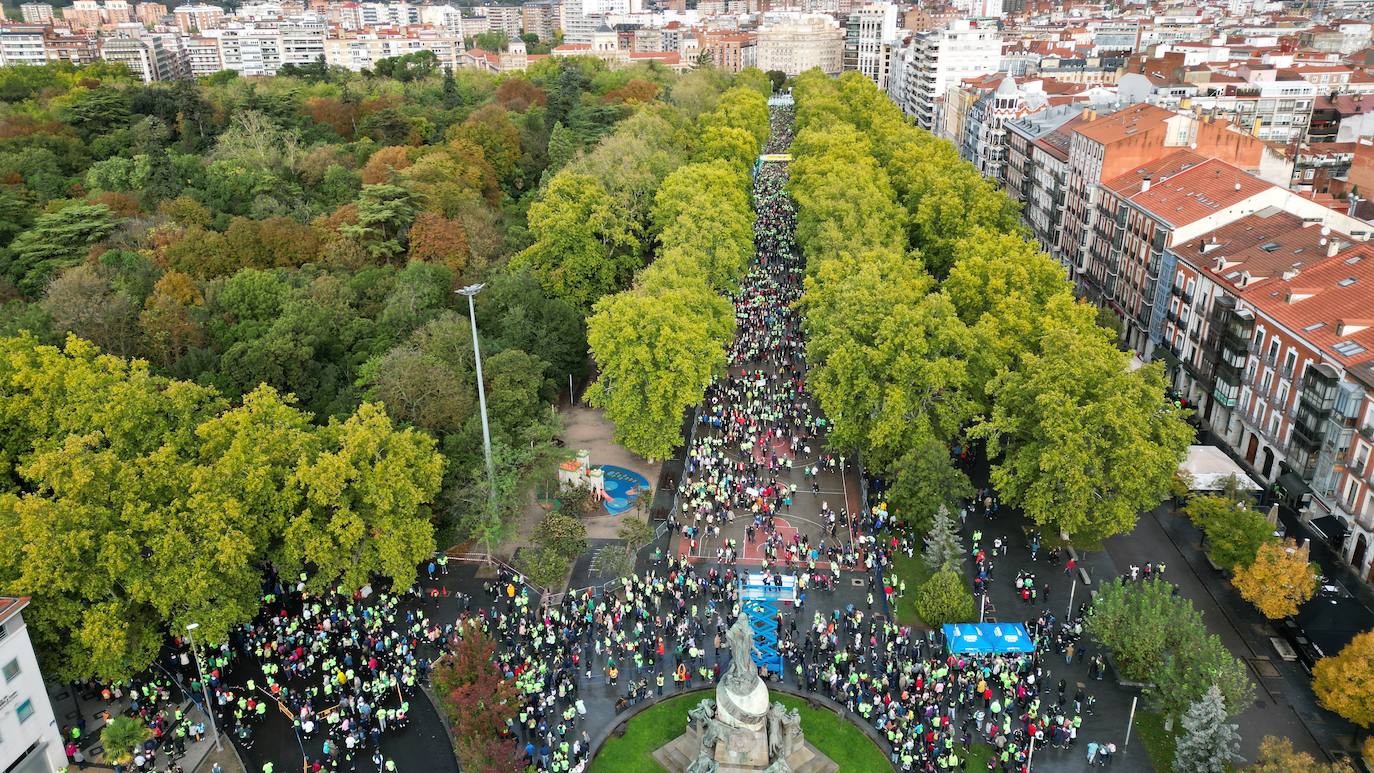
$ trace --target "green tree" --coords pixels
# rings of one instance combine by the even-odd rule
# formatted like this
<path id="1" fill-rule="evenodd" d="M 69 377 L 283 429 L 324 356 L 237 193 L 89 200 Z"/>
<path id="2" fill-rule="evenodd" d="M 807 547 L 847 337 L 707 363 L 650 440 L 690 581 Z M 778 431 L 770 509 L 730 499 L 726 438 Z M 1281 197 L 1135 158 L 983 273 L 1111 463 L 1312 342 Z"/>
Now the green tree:
<path id="1" fill-rule="evenodd" d="M 1165 385 L 1161 368 L 1148 366 L 1133 372 L 1126 368 L 1126 356 L 1095 332 L 1082 332 L 1072 327 L 1061 327 L 1045 332 L 1040 353 L 1025 355 L 1023 368 L 1000 375 L 991 388 L 993 411 L 971 433 L 989 440 L 989 457 L 1002 459 L 992 467 L 992 482 L 1010 504 L 1020 506 L 1035 523 L 1080 537 L 1099 538 L 1131 531 L 1138 512 L 1153 507 L 1169 495 L 1171 477 L 1181 461 L 1194 433 L 1183 420 L 1183 412 L 1164 398 Z"/>
<path id="2" fill-rule="evenodd" d="M 1202 627 L 1201 617 L 1189 601 L 1174 595 L 1174 585 L 1157 578 L 1140 583 L 1128 583 L 1118 578 L 1103 584 L 1094 598 L 1087 624 L 1087 631 L 1113 654 L 1115 664 L 1124 678 L 1139 681 L 1147 680 L 1160 666 L 1167 652 L 1176 650 L 1188 632 Z"/>
<path id="3" fill-rule="evenodd" d="M 566 171 L 555 176 L 542 196 L 530 207 L 529 220 L 534 243 L 511 260 L 516 268 L 528 266 L 550 292 L 585 313 L 596 300 L 625 286 L 641 263 L 638 250 L 640 245 L 632 224 L 595 178 Z"/>
<path id="4" fill-rule="evenodd" d="M 111 762 L 122 765 L 129 765 L 133 760 L 135 752 L 141 749 L 145 741 L 152 737 L 152 732 L 142 720 L 136 717 L 121 716 L 112 718 L 101 730 L 100 740 Z"/>
<path id="5" fill-rule="evenodd" d="M 940 510 L 958 507 L 960 501 L 974 495 L 974 487 L 966 474 L 955 465 L 945 444 L 933 438 L 922 439 L 914 437 L 910 439 L 911 446 L 889 468 L 889 504 L 894 515 L 904 523 L 918 530 L 926 529 Z"/>
<path id="6" fill-rule="evenodd" d="M 435 551 L 434 532 L 429 516 L 429 505 L 438 493 L 444 465 L 432 438 L 410 429 L 397 430 L 379 405 L 366 403 L 344 421 L 335 420 L 320 430 L 324 450 L 314 459 L 300 465 L 291 482 L 301 494 L 302 508 L 287 527 L 285 552 L 293 566 L 315 566 L 310 583 L 320 590 L 339 580 L 346 589 L 361 588 L 374 572 L 390 579 L 394 587 L 407 587 L 413 580 L 416 565 Z"/>
<path id="7" fill-rule="evenodd" d="M 1219 688 L 1213 686 L 1198 700 L 1191 705 L 1182 717 L 1182 732 L 1177 743 L 1173 769 L 1181 773 L 1225 773 L 1233 768 L 1235 763 L 1243 761 L 1239 754 L 1240 738 L 1237 726 L 1228 722 L 1224 704 Z"/>
<path id="8" fill-rule="evenodd" d="M 964 578 L 957 571 L 943 570 L 931 575 L 915 592 L 914 609 L 924 623 L 934 629 L 946 624 L 972 622 L 977 612 L 974 598 Z"/>
<path id="9" fill-rule="evenodd" d="M 1191 497 L 1185 507 L 1186 514 L 1206 535 L 1208 556 L 1217 566 L 1234 571 L 1238 568 L 1249 566 L 1254 560 L 1261 546 L 1273 540 L 1273 529 L 1262 514 L 1247 507 L 1235 498 L 1222 495 L 1205 495 Z"/>
<path id="10" fill-rule="evenodd" d="M 11 244 L 3 266 L 5 275 L 22 291 L 31 297 L 40 295 L 50 279 L 62 268 L 76 264 L 86 257 L 91 247 L 108 237 L 116 228 L 117 222 L 110 210 L 103 205 L 73 204 L 53 213 L 39 216 L 31 227 L 19 235 Z"/>
<path id="11" fill-rule="evenodd" d="M 356 224 L 347 224 L 340 227 L 341 232 L 360 241 L 373 258 L 383 261 L 394 260 L 405 254 L 409 230 L 417 211 L 409 193 L 406 189 L 394 185 L 380 184 L 364 186 L 358 202 L 358 220 Z"/>
<path id="12" fill-rule="evenodd" d="M 734 330 L 728 302 L 702 285 L 654 293 L 624 293 L 601 300 L 588 323 L 588 340 L 600 370 L 597 380 L 587 389 L 588 400 L 604 409 L 616 427 L 617 442 L 646 457 L 664 459 L 681 443 L 680 428 L 686 408 L 697 403 L 713 375 L 722 371 L 726 360 L 725 347 Z"/>
<path id="13" fill-rule="evenodd" d="M 585 552 L 587 548 L 587 530 L 584 524 L 576 518 L 552 512 L 542 519 L 536 528 L 534 539 L 538 544 L 555 552 L 564 558 L 571 560 Z"/>
<path id="14" fill-rule="evenodd" d="M 963 562 L 964 550 L 953 518 L 945 506 L 941 505 L 925 538 L 925 547 L 923 553 L 923 560 L 933 573 L 950 571 L 957 572 Z"/>

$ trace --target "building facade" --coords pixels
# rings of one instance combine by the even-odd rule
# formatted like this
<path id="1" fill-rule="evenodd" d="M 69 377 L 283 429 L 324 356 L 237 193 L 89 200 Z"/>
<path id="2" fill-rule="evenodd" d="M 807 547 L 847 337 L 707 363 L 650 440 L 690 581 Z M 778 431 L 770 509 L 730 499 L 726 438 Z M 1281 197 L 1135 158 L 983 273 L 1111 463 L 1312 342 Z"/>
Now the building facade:
<path id="1" fill-rule="evenodd" d="M 66 768 L 67 763 L 60 731 L 46 691 L 45 685 L 22 614 L 29 599 L 0 597 L 0 769 L 12 773 L 49 773 Z"/>

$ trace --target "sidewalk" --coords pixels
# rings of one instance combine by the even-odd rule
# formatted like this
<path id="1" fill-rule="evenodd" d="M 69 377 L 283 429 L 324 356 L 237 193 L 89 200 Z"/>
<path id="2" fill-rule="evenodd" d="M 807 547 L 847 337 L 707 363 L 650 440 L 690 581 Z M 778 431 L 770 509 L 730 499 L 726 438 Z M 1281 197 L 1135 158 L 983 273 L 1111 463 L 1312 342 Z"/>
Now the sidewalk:
<path id="1" fill-rule="evenodd" d="M 99 734 L 106 723 L 101 718 L 102 712 L 109 711 L 112 716 L 119 716 L 127 707 L 127 701 L 103 702 L 96 694 L 79 695 L 68 685 L 48 684 L 49 698 L 59 724 L 63 728 L 77 725 L 78 721 L 84 718 L 86 725 L 81 737 L 81 748 L 87 759 L 86 770 L 112 770 L 113 766 L 106 762 Z M 190 722 L 205 722 L 207 733 L 199 743 L 187 736 L 185 754 L 173 759 L 188 773 L 209 772 L 217 760 L 226 773 L 244 773 L 245 769 L 227 736 L 222 739 L 223 750 L 217 753 L 209 720 L 196 704 L 188 700 L 181 703 Z M 159 763 L 166 764 L 168 758 L 165 750 L 170 749 L 170 744 L 159 745 L 157 756 Z"/>

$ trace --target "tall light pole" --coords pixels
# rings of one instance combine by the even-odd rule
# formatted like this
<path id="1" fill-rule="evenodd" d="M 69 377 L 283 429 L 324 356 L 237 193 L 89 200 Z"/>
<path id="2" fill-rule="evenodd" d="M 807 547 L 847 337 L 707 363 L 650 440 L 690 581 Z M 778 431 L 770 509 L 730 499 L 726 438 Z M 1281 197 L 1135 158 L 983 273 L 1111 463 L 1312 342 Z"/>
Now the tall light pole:
<path id="1" fill-rule="evenodd" d="M 484 445 L 485 460 L 489 481 L 492 504 L 494 511 L 496 495 L 496 486 L 483 379 L 480 349 L 475 315 L 474 296 L 484 288 L 485 282 L 467 286 L 456 291 L 458 293 L 467 297 L 469 307 L 475 359 L 476 375 Z"/>
<path id="2" fill-rule="evenodd" d="M 199 627 L 199 623 L 191 623 L 186 626 L 188 637 L 195 659 L 198 673 L 202 686 L 203 697 L 205 702 L 204 711 L 209 718 L 217 752 L 222 750 L 220 736 L 218 731 L 213 708 L 208 691 L 208 684 L 205 677 L 199 654 L 194 642 L 193 631 Z"/>

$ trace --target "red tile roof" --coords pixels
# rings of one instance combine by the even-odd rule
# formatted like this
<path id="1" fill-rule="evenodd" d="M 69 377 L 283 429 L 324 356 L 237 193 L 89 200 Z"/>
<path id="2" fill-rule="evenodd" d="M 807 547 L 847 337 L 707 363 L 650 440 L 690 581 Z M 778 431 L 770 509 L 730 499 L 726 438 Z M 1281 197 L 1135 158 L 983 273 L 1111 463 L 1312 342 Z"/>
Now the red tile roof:
<path id="1" fill-rule="evenodd" d="M 1374 372 L 1374 307 L 1374 246 L 1362 243 L 1343 250 L 1336 255 L 1287 279 L 1280 278 L 1248 288 L 1240 294 L 1257 308 L 1349 368 L 1359 368 L 1363 380 L 1368 381 Z"/>
<path id="2" fill-rule="evenodd" d="M 1175 116 L 1175 113 L 1156 106 L 1142 103 L 1128 107 L 1079 127 L 1076 132 L 1103 145 L 1119 141 L 1140 131 L 1152 128 Z"/>
<path id="3" fill-rule="evenodd" d="M 1181 149 L 1142 165 L 1131 171 L 1106 182 L 1103 186 L 1128 198 L 1141 191 L 1145 177 L 1149 176 L 1152 182 L 1160 181 L 1203 163 L 1208 159 L 1187 149 Z"/>
<path id="4" fill-rule="evenodd" d="M 1131 201 L 1167 224 L 1177 227 L 1194 222 L 1245 200 L 1275 186 L 1218 159 L 1207 159 L 1203 163 L 1151 184 L 1149 189 L 1130 196 Z"/>

